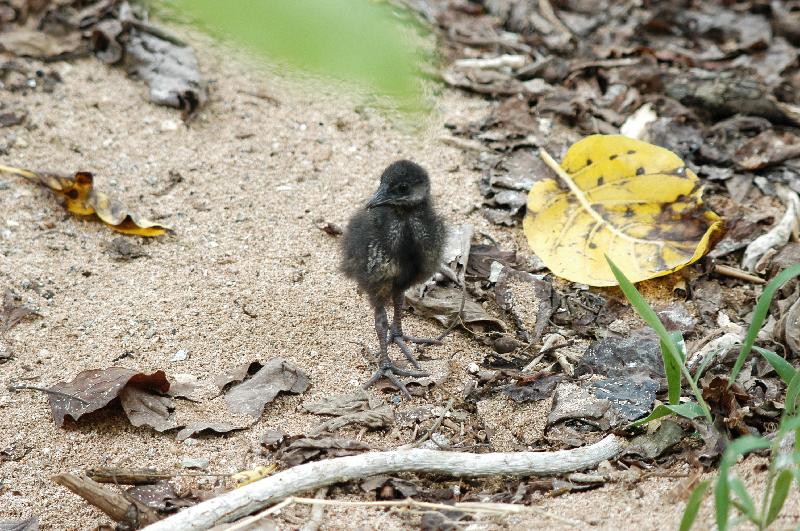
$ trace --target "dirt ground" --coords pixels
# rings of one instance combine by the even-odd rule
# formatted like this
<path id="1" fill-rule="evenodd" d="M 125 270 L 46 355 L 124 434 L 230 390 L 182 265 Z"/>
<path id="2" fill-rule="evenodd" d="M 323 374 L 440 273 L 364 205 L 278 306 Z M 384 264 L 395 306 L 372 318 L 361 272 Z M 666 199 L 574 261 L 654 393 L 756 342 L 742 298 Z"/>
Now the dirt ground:
<path id="1" fill-rule="evenodd" d="M 315 227 L 318 218 L 344 226 L 351 211 L 373 191 L 382 168 L 398 158 L 411 158 L 430 170 L 437 207 L 450 224 L 468 223 L 504 242 L 520 241 L 518 233 L 489 225 L 473 207 L 481 201 L 475 184 L 479 176 L 467 166 L 462 151 L 439 142 L 444 122 L 462 120 L 488 103 L 448 90 L 437 101 L 435 113 L 418 133 L 399 126 L 380 113 L 326 89 L 325 84 L 289 79 L 276 68 L 258 69 L 201 39 L 193 39 L 205 74 L 212 80 L 212 100 L 190 127 L 184 127 L 176 111 L 147 103 L 145 86 L 92 59 L 50 65 L 64 78 L 52 94 L 2 95 L 29 109 L 29 126 L 13 128 L 19 140 L 2 164 L 67 172 L 86 169 L 96 174 L 96 186 L 140 212 L 173 228 L 176 234 L 141 243 L 148 256 L 123 264 L 112 259 L 105 247 L 118 236 L 101 224 L 69 216 L 50 193 L 9 175 L 0 177 L 0 232 L 0 289 L 11 288 L 39 310 L 43 317 L 21 323 L 4 338 L 15 358 L 0 366 L 0 447 L 25 453 L 19 460 L 0 461 L 0 520 L 39 515 L 42 529 L 92 529 L 111 520 L 49 479 L 53 474 L 99 466 L 143 467 L 180 471 L 183 458 L 208 458 L 210 472 L 231 473 L 265 463 L 259 452 L 259 438 L 270 427 L 300 434 L 319 423 L 319 418 L 296 411 L 302 400 L 356 390 L 374 369 L 360 349 L 362 340 L 374 346 L 372 313 L 367 302 L 338 271 L 338 240 Z M 6 391 L 9 382 L 45 386 L 73 378 L 80 370 L 118 365 L 149 372 L 162 368 L 169 374 L 192 374 L 203 380 L 245 362 L 279 356 L 289 359 L 308 373 L 313 386 L 302 396 L 280 396 L 252 428 L 226 436 L 204 436 L 177 443 L 173 434 L 133 427 L 114 410 L 66 428 L 55 427 L 44 393 Z M 540 499 L 536 508 L 601 529 L 675 529 L 683 509 L 669 494 L 682 478 L 651 477 L 634 485 L 613 484 L 587 493 Z M 451 370 L 447 382 L 433 393 L 456 393 L 462 388 L 469 363 L 480 361 L 488 350 L 463 334 L 452 334 L 443 346 L 430 349 L 429 370 Z M 404 529 L 416 524 L 420 517 L 405 511 L 342 508 L 327 510 L 323 529 Z M 538 514 L 497 519 L 479 518 L 469 529 L 555 529 L 564 525 Z M 292 507 L 275 519 L 280 529 L 296 529 L 308 517 L 307 507 Z M 437 336 L 439 325 L 411 316 L 404 321 L 408 334 Z M 369 441 L 387 449 L 407 442 L 379 433 L 366 435 Z M 208 488 L 215 478 L 182 478 L 184 483 Z M 784 524 L 798 518 L 800 504 L 787 505 Z M 354 488 L 336 488 L 328 496 L 353 498 Z M 540 424 L 546 409 L 532 409 L 530 425 Z M 423 401 L 416 399 L 400 403 L 398 410 L 412 409 Z M 710 504 L 705 503 L 702 528 L 710 526 Z M 163 194 L 176 171 L 184 180 Z M 185 361 L 169 361 L 181 349 L 189 353 Z M 501 406 L 513 411 L 517 406 L 503 397 Z M 677 477 L 689 469 L 680 466 L 673 469 Z"/>

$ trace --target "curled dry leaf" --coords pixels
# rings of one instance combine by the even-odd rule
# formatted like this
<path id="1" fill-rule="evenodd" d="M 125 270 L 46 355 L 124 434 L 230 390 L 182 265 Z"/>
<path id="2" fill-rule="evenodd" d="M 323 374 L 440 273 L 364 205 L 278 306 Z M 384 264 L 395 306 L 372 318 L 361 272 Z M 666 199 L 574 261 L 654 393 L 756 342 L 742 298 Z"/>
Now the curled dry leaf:
<path id="1" fill-rule="evenodd" d="M 280 392 L 301 393 L 305 391 L 310 384 L 307 375 L 294 364 L 282 358 L 273 358 L 267 362 L 254 374 L 240 383 L 233 385 L 226 393 L 225 400 L 230 410 L 236 413 L 246 414 L 256 418 L 260 417 L 266 404 L 272 401 Z"/>
<path id="2" fill-rule="evenodd" d="M 70 382 L 60 382 L 49 388 L 53 393 L 48 395 L 53 417 L 57 426 L 62 426 L 67 418 L 76 421 L 85 415 L 103 408 L 126 391 L 127 386 L 138 388 L 126 399 L 131 406 L 143 400 L 139 393 L 166 393 L 169 389 L 170 384 L 164 372 L 159 370 L 149 375 L 121 367 L 112 367 L 107 369 L 94 369 L 83 371 Z M 150 416 L 142 411 L 132 407 L 125 412 L 138 422 Z"/>
<path id="3" fill-rule="evenodd" d="M 487 314 L 481 305 L 467 297 L 463 299 L 464 295 L 462 290 L 454 288 L 445 288 L 436 286 L 421 297 L 409 291 L 406 295 L 406 301 L 418 313 L 436 320 L 445 326 L 450 326 L 454 319 L 458 319 L 462 301 L 464 302 L 461 320 L 466 327 L 475 332 L 479 332 L 488 329 L 497 330 L 495 329 L 505 330 L 505 323 Z"/>
<path id="4" fill-rule="evenodd" d="M 374 449 L 370 445 L 356 440 L 332 437 L 310 438 L 304 437 L 293 441 L 287 446 L 276 451 L 276 459 L 280 461 L 287 466 L 295 466 L 305 462 L 322 458 L 327 459 L 359 454 Z"/>
<path id="5" fill-rule="evenodd" d="M 560 167 L 543 152 L 568 189 L 561 189 L 555 178 L 536 182 L 528 195 L 528 209 L 524 222 L 524 230 L 531 247 L 553 273 L 569 280 L 595 286 L 617 285 L 605 258 L 606 254 L 635 282 L 668 274 L 696 261 L 703 256 L 720 236 L 722 223 L 717 215 L 703 207 L 701 186 L 697 177 L 676 154 L 660 147 L 617 135 L 592 135 L 573 145 L 568 151 Z"/>
<path id="6" fill-rule="evenodd" d="M 44 186 L 64 197 L 67 210 L 72 213 L 81 216 L 95 216 L 108 225 L 111 229 L 124 234 L 144 236 L 157 236 L 165 233 L 170 229 L 132 213 L 120 202 L 93 188 L 93 175 L 88 172 L 77 172 L 73 178 L 50 173 L 38 173 L 22 169 L 4 166 L 0 166 L 1 171 L 21 176 L 31 181 Z"/>

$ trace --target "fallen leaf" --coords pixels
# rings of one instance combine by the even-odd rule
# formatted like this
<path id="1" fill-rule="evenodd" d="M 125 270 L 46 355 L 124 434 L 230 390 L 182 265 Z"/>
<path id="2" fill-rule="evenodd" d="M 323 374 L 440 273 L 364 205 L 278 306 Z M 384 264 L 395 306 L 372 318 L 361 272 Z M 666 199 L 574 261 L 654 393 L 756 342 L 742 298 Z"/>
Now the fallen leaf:
<path id="1" fill-rule="evenodd" d="M 157 511 L 162 514 L 168 514 L 176 511 L 180 509 L 194 505 L 200 501 L 199 497 L 192 495 L 190 491 L 188 496 L 183 496 L 178 494 L 173 484 L 167 481 L 161 481 L 150 485 L 140 485 L 129 488 L 126 492 L 127 495 L 137 500 L 146 506 Z"/>
<path id="2" fill-rule="evenodd" d="M 555 389 L 558 383 L 562 381 L 564 377 L 563 375 L 548 375 L 530 382 L 508 385 L 503 388 L 503 392 L 513 400 L 518 403 L 523 403 L 542 400 L 549 398 Z"/>
<path id="3" fill-rule="evenodd" d="M 120 395 L 127 386 L 136 386 L 140 392 L 154 391 L 158 393 L 166 393 L 169 389 L 170 384 L 163 371 L 157 371 L 149 375 L 121 367 L 112 367 L 107 369 L 94 369 L 82 371 L 70 382 L 60 382 L 49 388 L 54 394 L 48 394 L 52 414 L 57 426 L 61 427 L 67 418 L 75 422 L 86 414 L 99 410 L 107 405 Z"/>
<path id="4" fill-rule="evenodd" d="M 495 290 L 496 301 L 501 308 L 510 314 L 524 341 L 529 343 L 539 341 L 552 313 L 551 296 L 552 287 L 550 283 L 529 273 L 515 270 L 505 266 L 501 271 L 496 283 Z"/>
<path id="5" fill-rule="evenodd" d="M 5 333 L 15 326 L 23 319 L 30 316 L 41 316 L 34 310 L 26 306 L 16 305 L 15 296 L 10 290 L 6 290 L 4 296 L 3 308 L 0 312 L 0 333 Z"/>
<path id="6" fill-rule="evenodd" d="M 156 35 L 136 30 L 131 30 L 125 49 L 124 59 L 128 73 L 145 82 L 150 87 L 150 98 L 152 102 L 181 109 L 185 119 L 191 117 L 205 102 L 208 98 L 207 86 L 199 72 L 199 66 L 193 50 L 190 46 L 181 45 Z"/>
<path id="7" fill-rule="evenodd" d="M 60 57 L 78 52 L 81 48 L 85 49 L 79 32 L 71 33 L 62 36 L 58 36 L 27 28 L 20 27 L 13 30 L 0 33 L 0 50 L 21 57 L 29 57 L 37 59 L 54 60 Z"/>
<path id="8" fill-rule="evenodd" d="M 307 401 L 302 404 L 302 408 L 311 413 L 319 415 L 325 415 L 340 416 L 376 408 L 381 405 L 381 401 L 372 397 L 363 389 L 359 389 L 354 394 L 327 396 L 315 401 Z"/>
<path id="9" fill-rule="evenodd" d="M 176 435 L 176 440 L 181 441 L 197 435 L 208 433 L 222 434 L 245 429 L 252 424 L 234 424 L 222 422 L 210 422 L 200 421 L 188 424 L 178 431 Z"/>
<path id="10" fill-rule="evenodd" d="M 464 303 L 461 320 L 466 327 L 475 332 L 500 329 L 504 331 L 506 327 L 503 322 L 487 314 L 483 307 L 467 296 L 465 300 L 462 290 L 454 288 L 437 286 L 420 297 L 410 291 L 406 293 L 406 301 L 415 311 L 424 316 L 432 318 L 439 322 L 446 327 L 451 325 L 452 321 L 458 318 L 463 299 Z"/>
<path id="11" fill-rule="evenodd" d="M 151 237 L 161 235 L 167 232 L 168 228 L 131 213 L 127 209 L 122 203 L 93 188 L 93 175 L 88 172 L 77 172 L 73 178 L 49 173 L 38 173 L 22 169 L 4 166 L 0 166 L 1 171 L 24 177 L 33 182 L 44 186 L 64 197 L 67 210 L 74 214 L 81 216 L 95 216 L 108 225 L 111 229 L 125 234 Z"/>
<path id="12" fill-rule="evenodd" d="M 800 137 L 787 131 L 779 132 L 771 128 L 748 141 L 737 150 L 734 156 L 734 160 L 739 167 L 746 170 L 756 170 L 771 166 L 796 157 L 800 157 Z"/>
<path id="13" fill-rule="evenodd" d="M 33 516 L 29 518 L 21 520 L 14 520 L 0 521 L 0 531 L 38 531 L 39 527 L 39 520 L 37 516 Z"/>
<path id="14" fill-rule="evenodd" d="M 157 432 L 162 432 L 178 427 L 175 417 L 175 409 L 174 400 L 170 397 L 153 394 L 150 389 L 132 385 L 126 385 L 119 394 L 120 403 L 132 425 L 137 427 L 144 425 L 154 428 Z"/>
<path id="15" fill-rule="evenodd" d="M 282 358 L 273 358 L 267 362 L 255 374 L 238 384 L 233 385 L 226 393 L 225 400 L 230 410 L 235 413 L 246 414 L 256 418 L 260 417 L 266 404 L 272 401 L 280 392 L 303 393 L 309 386 L 308 376 L 294 364 Z"/>
<path id="16" fill-rule="evenodd" d="M 372 429 L 380 429 L 392 425 L 395 420 L 394 412 L 391 407 L 387 405 L 373 409 L 339 416 L 325 422 L 310 432 L 311 435 L 317 435 L 326 432 L 333 432 L 346 426 L 355 425 Z"/>
<path id="17" fill-rule="evenodd" d="M 560 178 L 568 185 L 569 191 L 563 190 L 554 178 L 536 182 L 529 192 L 528 209 L 524 222 L 524 231 L 533 250 L 555 274 L 569 280 L 595 286 L 617 285 L 604 257 L 608 255 L 635 282 L 671 273 L 701 258 L 720 235 L 721 221 L 717 215 L 703 208 L 699 180 L 680 158 L 663 148 L 617 135 L 592 135 L 573 145 L 562 162 Z"/>
<path id="18" fill-rule="evenodd" d="M 332 458 L 358 454 L 375 449 L 366 443 L 350 439 L 330 437 L 312 438 L 304 437 L 293 441 L 287 446 L 278 450 L 274 457 L 288 467 L 295 466 L 312 460 Z"/>
<path id="19" fill-rule="evenodd" d="M 660 456 L 673 446 L 681 441 L 684 433 L 682 428 L 675 422 L 665 418 L 654 432 L 641 435 L 633 438 L 623 454 L 628 455 L 637 455 L 647 459 L 654 459 Z"/>
<path id="20" fill-rule="evenodd" d="M 364 492 L 375 494 L 377 500 L 385 500 L 402 499 L 416 496 L 419 492 L 418 487 L 411 482 L 403 479 L 381 475 L 369 478 L 361 482 L 360 487 Z"/>
<path id="21" fill-rule="evenodd" d="M 269 476 L 275 472 L 277 468 L 277 466 L 273 464 L 269 466 L 258 466 L 251 470 L 242 471 L 232 475 L 231 478 L 236 484 L 236 488 L 249 484 Z"/>

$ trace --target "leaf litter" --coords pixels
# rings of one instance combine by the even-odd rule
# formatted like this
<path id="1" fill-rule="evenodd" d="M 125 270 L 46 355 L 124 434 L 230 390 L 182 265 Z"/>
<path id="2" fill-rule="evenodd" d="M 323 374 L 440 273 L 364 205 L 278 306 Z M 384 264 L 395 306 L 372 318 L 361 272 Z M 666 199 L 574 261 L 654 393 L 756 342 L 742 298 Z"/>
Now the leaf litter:
<path id="1" fill-rule="evenodd" d="M 492 223 L 516 226 L 527 212 L 526 194 L 549 174 L 537 154 L 542 147 L 561 159 L 568 147 L 583 136 L 595 133 L 616 134 L 634 112 L 649 103 L 656 118 L 638 127 L 643 140 L 674 150 L 698 175 L 707 205 L 724 198 L 741 214 L 742 224 L 724 253 L 713 257 L 736 267 L 744 248 L 787 210 L 769 186 L 756 185 L 755 175 L 791 187 L 799 171 L 794 150 L 797 73 L 794 29 L 775 15 L 783 6 L 733 10 L 717 3 L 680 10 L 665 5 L 582 9 L 577 3 L 557 3 L 548 14 L 539 3 L 488 2 L 459 10 L 428 10 L 428 17 L 447 30 L 442 43 L 448 54 L 459 55 L 443 80 L 496 100 L 489 115 L 473 123 L 449 125 L 450 133 L 481 147 L 468 153 L 485 178 L 475 185 L 484 197 L 483 212 Z M 440 430 L 465 445 L 501 446 L 501 434 L 481 430 L 482 405 L 495 400 L 510 418 L 524 408 L 540 407 L 550 412 L 549 427 L 524 426 L 531 414 L 519 415 L 520 429 L 505 429 L 513 448 L 546 444 L 559 448 L 580 445 L 646 411 L 664 391 L 657 343 L 631 332 L 629 315 L 613 293 L 553 278 L 530 249 L 513 249 L 469 230 L 466 245 L 448 264 L 456 274 L 439 278 L 408 298 L 414 310 L 441 323 L 447 329 L 464 324 L 480 348 L 504 350 L 494 361 L 500 367 L 470 372 L 465 403 L 456 406 L 467 426 L 457 437 L 460 419 L 446 414 Z M 414 417 L 356 395 L 306 407 L 307 411 L 334 417 L 317 437 L 294 435 L 279 438 L 287 448 L 295 443 L 291 463 L 372 449 L 358 440 L 326 436 L 326 432 L 350 427 L 381 429 L 397 425 L 406 431 L 434 421 L 433 406 Z M 705 258 L 683 271 L 668 299 L 676 302 L 680 315 L 698 316 L 701 323 L 687 333 L 690 350 L 700 349 L 724 308 L 738 324 L 746 321 L 757 291 L 748 283 L 713 273 L 712 261 Z M 781 411 L 782 386 L 772 373 L 752 363 L 741 372 L 750 396 L 724 394 L 716 371 L 700 382 L 736 431 L 747 427 L 769 433 L 768 420 Z M 647 461 L 659 458 L 687 433 L 686 426 L 663 421 L 648 439 L 634 439 L 637 456 Z M 257 382 L 261 365 L 246 365 L 218 387 L 230 391 L 255 379 L 252 388 L 283 389 L 302 388 L 302 378 L 289 369 L 274 387 Z M 539 352 L 541 338 L 560 331 L 579 341 L 572 376 L 554 361 L 554 351 Z M 787 289 L 773 307 L 775 339 L 793 364 L 790 315 L 797 305 Z M 515 311 L 501 274 L 520 279 L 536 272 L 542 289 Z M 791 243 L 775 245 L 757 272 L 769 278 L 793 262 L 776 259 Z M 186 426 L 187 438 L 203 430 L 226 432 L 231 422 L 200 422 Z M 170 409 L 157 400 L 148 414 L 169 422 Z M 264 406 L 254 399 L 242 408 L 252 417 L 261 417 Z M 382 478 L 375 488 L 392 496 L 403 490 Z M 341 419 L 369 412 L 378 420 L 343 424 Z M 706 443 L 723 445 L 720 432 L 705 436 Z M 689 23 L 699 31 L 664 31 Z M 532 308 L 529 300 L 550 310 L 525 315 Z M 441 398 L 434 392 L 426 394 L 427 405 Z M 607 38 L 600 38 L 600 28 L 613 28 Z M 467 393 L 470 384 L 486 393 Z M 569 488 L 557 485 L 549 479 L 547 489 Z M 713 206 L 728 221 L 734 217 Z M 323 232 L 336 229 L 321 221 Z M 115 45 L 109 41 L 108 54 L 115 54 Z M 512 499 L 514 491 L 495 495 Z M 758 214 L 747 217 L 748 206 Z M 729 362 L 721 359 L 716 370 Z"/>

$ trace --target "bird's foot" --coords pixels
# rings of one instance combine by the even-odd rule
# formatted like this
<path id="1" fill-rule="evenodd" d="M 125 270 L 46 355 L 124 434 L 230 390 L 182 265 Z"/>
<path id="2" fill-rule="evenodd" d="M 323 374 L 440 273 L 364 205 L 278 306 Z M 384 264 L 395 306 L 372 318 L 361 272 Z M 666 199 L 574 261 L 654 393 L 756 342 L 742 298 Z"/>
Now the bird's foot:
<path id="1" fill-rule="evenodd" d="M 415 368 L 419 369 L 421 368 L 413 353 L 406 343 L 412 343 L 424 345 L 440 345 L 443 343 L 437 339 L 421 338 L 407 336 L 400 331 L 393 331 L 391 334 L 391 341 L 397 344 L 400 349 L 408 360 Z"/>
<path id="2" fill-rule="evenodd" d="M 368 388 L 373 385 L 382 378 L 386 378 L 405 395 L 409 398 L 412 398 L 406 386 L 398 377 L 425 377 L 430 375 L 425 372 L 405 369 L 397 367 L 388 357 L 379 361 L 379 368 L 363 386 L 364 389 Z M 415 363 L 418 369 L 420 367 Z"/>

